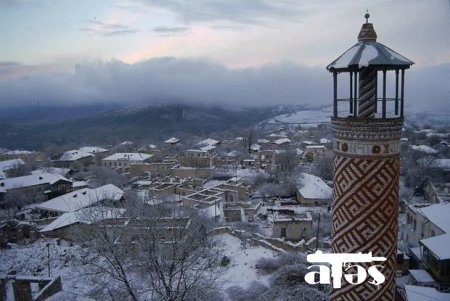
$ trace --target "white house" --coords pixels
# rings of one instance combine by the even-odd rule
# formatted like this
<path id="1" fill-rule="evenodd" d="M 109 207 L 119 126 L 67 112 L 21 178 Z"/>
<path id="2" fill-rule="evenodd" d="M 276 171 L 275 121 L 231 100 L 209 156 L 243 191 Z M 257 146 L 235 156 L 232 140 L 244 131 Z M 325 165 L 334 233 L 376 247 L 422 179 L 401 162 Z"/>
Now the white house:
<path id="1" fill-rule="evenodd" d="M 103 162 L 103 166 L 107 167 L 116 168 L 128 167 L 133 164 L 142 164 L 149 161 L 152 156 L 153 158 L 153 155 L 142 153 L 117 153 L 103 159 L 102 162 Z"/>

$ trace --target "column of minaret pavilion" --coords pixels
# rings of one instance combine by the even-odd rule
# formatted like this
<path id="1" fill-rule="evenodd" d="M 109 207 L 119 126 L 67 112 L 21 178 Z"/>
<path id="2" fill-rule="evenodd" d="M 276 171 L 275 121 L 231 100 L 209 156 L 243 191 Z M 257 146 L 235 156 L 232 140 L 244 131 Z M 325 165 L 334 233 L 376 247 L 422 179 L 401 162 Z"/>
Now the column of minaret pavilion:
<path id="1" fill-rule="evenodd" d="M 357 43 L 326 67 L 333 74 L 334 96 L 332 126 L 334 137 L 334 184 L 332 253 L 366 253 L 387 258 L 381 271 L 387 280 L 378 287 L 366 281 L 358 286 L 342 282 L 342 288 L 334 289 L 331 294 L 331 300 L 353 301 L 364 300 L 392 301 L 395 297 L 395 282 L 397 242 L 399 190 L 400 156 L 400 141 L 403 123 L 404 105 L 404 81 L 405 71 L 414 63 L 398 53 L 376 41 L 377 36 L 372 24 L 367 22 L 370 15 L 366 14 L 366 23 L 362 25 Z M 343 92 L 350 94 L 348 98 L 338 98 L 338 76 L 348 81 L 349 89 Z M 387 72 L 392 72 L 392 82 L 387 96 Z"/>

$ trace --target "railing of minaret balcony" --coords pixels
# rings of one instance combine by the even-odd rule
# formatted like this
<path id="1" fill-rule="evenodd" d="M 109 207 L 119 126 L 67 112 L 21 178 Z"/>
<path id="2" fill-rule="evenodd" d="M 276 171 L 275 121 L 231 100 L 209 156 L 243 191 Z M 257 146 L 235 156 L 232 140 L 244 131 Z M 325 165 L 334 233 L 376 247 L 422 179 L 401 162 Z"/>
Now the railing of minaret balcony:
<path id="1" fill-rule="evenodd" d="M 376 78 L 375 85 L 378 85 L 378 79 L 381 77 L 382 85 L 381 90 L 382 94 L 379 98 L 377 94 L 378 89 L 375 89 L 375 115 L 371 118 L 379 119 L 386 119 L 403 118 L 404 114 L 404 95 L 405 69 L 396 69 L 394 70 L 382 69 L 380 70 L 376 70 L 377 74 Z M 342 72 L 333 71 L 333 100 L 333 117 L 338 118 L 370 118 L 370 117 L 360 115 L 358 109 L 359 111 L 362 102 L 361 95 L 358 95 L 359 86 L 362 85 L 358 81 L 360 70 L 350 70 Z M 349 73 L 349 88 L 348 97 L 338 97 L 338 73 Z M 387 95 L 387 71 L 395 71 L 394 91 L 393 95 Z M 378 71 L 380 71 L 381 76 L 378 75 Z"/>

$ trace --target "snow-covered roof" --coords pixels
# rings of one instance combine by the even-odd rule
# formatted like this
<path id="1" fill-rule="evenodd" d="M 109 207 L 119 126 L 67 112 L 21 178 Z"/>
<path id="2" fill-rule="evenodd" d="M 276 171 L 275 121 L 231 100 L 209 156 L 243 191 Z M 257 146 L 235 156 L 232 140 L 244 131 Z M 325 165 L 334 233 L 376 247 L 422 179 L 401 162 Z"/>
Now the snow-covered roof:
<path id="1" fill-rule="evenodd" d="M 443 203 L 439 204 L 434 204 L 429 206 L 423 207 L 418 209 L 429 221 L 438 227 L 446 233 L 450 233 L 450 203 Z"/>
<path id="2" fill-rule="evenodd" d="M 259 139 L 258 138 L 257 143 L 264 144 L 270 143 L 270 140 L 264 139 Z"/>
<path id="3" fill-rule="evenodd" d="M 411 148 L 413 150 L 429 154 L 437 154 L 438 152 L 438 151 L 429 146 L 425 145 L 412 145 Z"/>
<path id="4" fill-rule="evenodd" d="M 41 174 L 35 174 L 19 177 L 5 179 L 0 181 L 0 191 L 6 191 L 10 189 L 20 188 L 33 186 L 45 184 L 49 184 L 51 185 L 59 181 L 64 181 L 71 182 L 70 180 L 58 174 L 43 173 Z"/>
<path id="5" fill-rule="evenodd" d="M 173 137 L 171 138 L 170 138 L 164 141 L 164 143 L 169 144 L 174 144 L 179 142 L 180 140 L 180 139 Z"/>
<path id="6" fill-rule="evenodd" d="M 450 159 L 436 159 L 431 163 L 431 167 L 440 168 L 444 169 L 445 170 L 450 170 Z"/>
<path id="7" fill-rule="evenodd" d="M 446 233 L 446 234 L 436 236 L 425 239 L 422 239 L 420 242 L 425 246 L 432 252 L 441 260 L 445 260 L 450 259 L 450 233 Z"/>
<path id="8" fill-rule="evenodd" d="M 432 277 L 426 270 L 420 269 L 410 269 L 409 272 L 413 278 L 417 281 L 421 283 L 431 283 L 436 281 L 432 278 Z"/>
<path id="9" fill-rule="evenodd" d="M 206 151 L 207 152 L 216 148 L 216 146 L 214 145 L 206 145 L 206 146 L 199 148 L 203 151 Z"/>
<path id="10" fill-rule="evenodd" d="M 63 153 L 59 160 L 62 161 L 75 161 L 88 157 L 93 157 L 93 154 L 91 153 L 86 152 L 78 150 L 71 150 Z"/>
<path id="11" fill-rule="evenodd" d="M 123 141 L 123 142 L 118 145 L 131 145 L 135 144 L 131 141 Z"/>
<path id="12" fill-rule="evenodd" d="M 144 161 L 152 157 L 153 155 L 142 153 L 116 153 L 103 159 L 105 161 Z"/>
<path id="13" fill-rule="evenodd" d="M 303 155 L 304 151 L 298 148 L 297 147 L 295 151 L 297 156 L 299 156 Z"/>
<path id="14" fill-rule="evenodd" d="M 157 146 L 153 144 L 149 144 L 148 147 L 151 149 L 156 149 L 157 147 Z"/>
<path id="15" fill-rule="evenodd" d="M 405 289 L 407 300 L 408 301 L 449 301 L 450 299 L 450 294 L 448 293 L 443 293 L 436 290 L 435 288 L 419 286 L 409 285 L 405 285 Z"/>
<path id="16" fill-rule="evenodd" d="M 204 153 L 208 152 L 206 150 L 196 149 L 190 149 L 186 150 L 186 152 L 193 153 Z"/>
<path id="17" fill-rule="evenodd" d="M 123 195 L 123 190 L 111 184 L 106 185 L 102 186 L 95 189 L 85 188 L 77 190 L 55 198 L 37 205 L 34 207 L 37 209 L 49 211 L 64 212 L 73 212 L 86 207 L 91 206 L 99 202 L 106 200 L 112 200 L 117 201 L 121 199 Z"/>
<path id="18" fill-rule="evenodd" d="M 18 158 L 20 159 L 13 159 L 4 161 L 0 161 L 0 171 L 5 171 L 7 170 L 16 168 L 20 166 L 25 165 L 25 163 L 22 159 Z"/>
<path id="19" fill-rule="evenodd" d="M 276 140 L 272 143 L 279 145 L 285 144 L 287 143 L 291 143 L 291 140 L 288 138 L 281 138 Z"/>
<path id="20" fill-rule="evenodd" d="M 88 186 L 88 183 L 85 181 L 74 181 L 72 184 L 72 188 L 83 188 Z"/>
<path id="21" fill-rule="evenodd" d="M 301 173 L 297 183 L 297 189 L 301 195 L 305 198 L 310 199 L 329 199 L 331 200 L 333 192 L 332 188 L 327 185 L 321 178 L 310 174 L 305 173 Z"/>
<path id="22" fill-rule="evenodd" d="M 232 151 L 231 151 L 228 153 L 227 154 L 228 157 L 237 157 L 239 154 L 239 152 L 235 150 L 234 150 Z"/>
<path id="23" fill-rule="evenodd" d="M 22 159 L 18 158 L 20 159 L 15 159 L 3 161 L 0 161 L 0 179 L 2 179 L 6 178 L 6 174 L 4 172 L 8 170 L 9 170 L 25 165 L 25 163 Z"/>
<path id="24" fill-rule="evenodd" d="M 93 154 L 106 152 L 109 150 L 100 147 L 92 146 L 91 146 L 80 147 L 79 151 L 88 153 L 92 153 Z"/>
<path id="25" fill-rule="evenodd" d="M 321 138 L 319 141 L 319 143 L 324 144 L 332 143 L 331 142 L 331 140 L 326 138 Z"/>
<path id="26" fill-rule="evenodd" d="M 206 139 L 196 144 L 200 146 L 205 146 L 209 145 L 213 146 L 218 144 L 219 143 L 221 142 L 214 139 L 209 138 L 207 139 Z"/>
<path id="27" fill-rule="evenodd" d="M 327 148 L 323 145 L 308 145 L 307 144 L 306 149 L 325 149 Z"/>
<path id="28" fill-rule="evenodd" d="M 261 146 L 257 144 L 253 143 L 255 144 L 253 144 L 250 146 L 251 150 L 255 151 L 259 151 L 261 148 Z"/>
<path id="29" fill-rule="evenodd" d="M 70 169 L 68 168 L 47 167 L 44 167 L 44 168 L 31 171 L 32 174 L 40 174 L 45 173 L 58 174 L 62 176 L 63 176 L 67 175 L 70 171 Z"/>
<path id="30" fill-rule="evenodd" d="M 73 224 L 80 223 L 89 224 L 101 221 L 106 219 L 119 218 L 125 213 L 126 209 L 118 208 L 96 207 L 90 207 L 88 208 L 84 208 L 74 212 L 69 212 L 63 214 L 51 223 L 44 227 L 40 232 L 46 232 L 51 231 L 68 226 Z"/>
<path id="31" fill-rule="evenodd" d="M 307 145 L 311 145 L 315 143 L 313 142 L 308 140 L 304 140 L 302 143 Z"/>
<path id="32" fill-rule="evenodd" d="M 384 67 L 395 66 L 407 68 L 413 64 L 413 62 L 386 46 L 380 43 L 372 41 L 369 42 L 365 41 L 361 41 L 354 45 L 326 67 L 331 71 L 335 70 L 360 69 L 364 67 L 373 66 L 382 66 Z"/>

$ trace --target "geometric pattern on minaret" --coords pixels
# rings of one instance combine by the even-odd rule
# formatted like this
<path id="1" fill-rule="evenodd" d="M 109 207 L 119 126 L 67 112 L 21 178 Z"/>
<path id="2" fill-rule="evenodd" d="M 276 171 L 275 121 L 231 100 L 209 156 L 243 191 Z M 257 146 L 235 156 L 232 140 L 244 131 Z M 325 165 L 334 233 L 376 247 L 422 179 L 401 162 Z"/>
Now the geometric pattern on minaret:
<path id="1" fill-rule="evenodd" d="M 400 160 L 399 153 L 399 143 L 402 126 L 402 121 L 381 122 L 376 119 L 367 121 L 357 120 L 333 120 L 333 130 L 335 135 L 334 184 L 333 221 L 332 226 L 333 231 L 332 246 L 333 253 L 343 253 L 372 252 L 372 256 L 382 256 L 387 258 L 381 271 L 386 278 L 385 282 L 378 287 L 371 284 L 367 281 L 359 285 L 353 285 L 343 282 L 341 289 L 334 289 L 331 294 L 331 300 L 339 301 L 378 300 L 393 301 L 395 294 L 395 283 L 397 240 L 397 234 L 399 171 Z"/>

